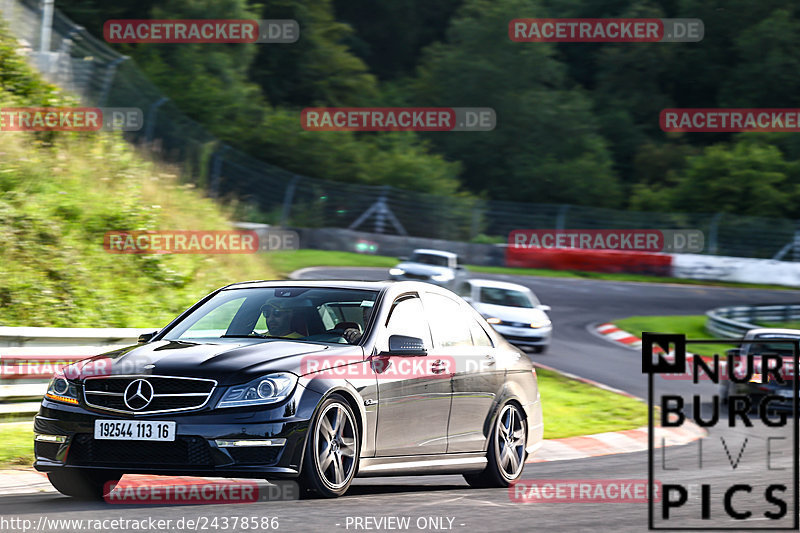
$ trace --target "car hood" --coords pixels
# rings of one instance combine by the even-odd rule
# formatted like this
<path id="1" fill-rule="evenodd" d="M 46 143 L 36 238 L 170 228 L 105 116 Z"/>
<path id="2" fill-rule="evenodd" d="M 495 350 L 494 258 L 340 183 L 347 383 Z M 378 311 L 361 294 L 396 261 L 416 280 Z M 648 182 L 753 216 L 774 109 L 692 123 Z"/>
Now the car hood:
<path id="1" fill-rule="evenodd" d="M 399 268 L 404 270 L 407 272 L 420 275 L 426 275 L 431 276 L 449 272 L 452 273 L 452 269 L 448 267 L 409 262 L 404 262 L 397 265 L 395 268 Z"/>
<path id="2" fill-rule="evenodd" d="M 134 374 L 206 378 L 215 379 L 219 385 L 240 384 L 270 372 L 287 371 L 301 376 L 303 359 L 308 356 L 363 356 L 362 347 L 350 345 L 335 345 L 298 341 L 287 341 L 275 339 L 238 339 L 221 341 L 214 343 L 201 343 L 181 341 L 160 341 L 118 349 L 78 363 L 83 369 L 82 376 L 99 375 L 129 375 Z"/>
<path id="3" fill-rule="evenodd" d="M 529 323 L 537 320 L 549 319 L 543 310 L 536 308 L 524 308 L 512 307 L 483 303 L 475 303 L 474 306 L 481 314 L 487 317 L 494 317 L 509 322 L 518 322 Z"/>

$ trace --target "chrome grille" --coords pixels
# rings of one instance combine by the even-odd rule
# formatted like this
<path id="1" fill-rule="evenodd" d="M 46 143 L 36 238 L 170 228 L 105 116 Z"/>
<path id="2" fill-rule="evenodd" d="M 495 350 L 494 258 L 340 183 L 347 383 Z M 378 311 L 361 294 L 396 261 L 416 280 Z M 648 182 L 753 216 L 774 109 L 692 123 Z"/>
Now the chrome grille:
<path id="1" fill-rule="evenodd" d="M 141 375 L 93 377 L 86 379 L 83 384 L 84 398 L 87 405 L 96 409 L 129 414 L 150 414 L 199 409 L 207 403 L 217 384 L 215 380 L 195 378 Z M 144 407 L 137 408 L 137 404 L 143 403 L 142 398 L 138 398 L 136 403 L 130 401 L 126 402 L 126 390 L 134 395 L 141 383 L 145 389 L 143 396 L 151 399 Z"/>

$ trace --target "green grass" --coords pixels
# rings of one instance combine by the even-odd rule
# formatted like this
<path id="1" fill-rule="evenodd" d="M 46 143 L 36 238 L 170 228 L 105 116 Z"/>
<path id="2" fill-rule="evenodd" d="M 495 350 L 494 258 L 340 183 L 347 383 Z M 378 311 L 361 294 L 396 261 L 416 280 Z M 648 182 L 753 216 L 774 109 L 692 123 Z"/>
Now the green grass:
<path id="1" fill-rule="evenodd" d="M 123 230 L 229 230 L 235 203 L 222 207 L 200 190 L 178 179 L 179 169 L 149 161 L 117 133 L 3 132 L 0 144 L 0 312 L 0 326 L 109 327 L 161 327 L 209 292 L 230 282 L 274 277 L 267 254 L 215 254 L 134 255 L 108 253 L 103 247 L 105 232 Z M 0 29 L 0 107 L 73 105 L 70 99 L 53 86 L 43 82 L 16 51 L 19 44 Z"/>
<path id="2" fill-rule="evenodd" d="M 285 278 L 292 272 L 303 268 L 319 266 L 370 267 L 390 268 L 399 262 L 398 258 L 394 257 L 338 251 L 327 251 L 304 249 L 303 250 L 270 252 L 268 258 L 273 269 Z"/>
<path id="3" fill-rule="evenodd" d="M 765 284 L 744 284 L 641 275 L 637 274 L 571 271 L 525 268 L 467 265 L 469 272 L 497 274 L 567 278 L 592 279 L 614 281 L 660 283 L 747 288 L 793 289 L 789 287 Z M 347 252 L 305 249 L 294 251 L 274 252 L 270 254 L 271 265 L 284 278 L 293 271 L 303 268 L 319 266 L 370 267 L 389 268 L 400 262 L 396 257 Z"/>
<path id="4" fill-rule="evenodd" d="M 0 447 L 0 468 L 10 468 L 24 466 L 31 466 L 34 460 L 33 445 L 33 425 L 32 421 L 23 422 L 5 423 L 0 424 L 0 440 L 3 444 Z"/>
<path id="5" fill-rule="evenodd" d="M 628 397 L 619 395 L 566 377 L 552 371 L 537 368 L 537 373 L 542 402 L 545 438 L 550 439 L 638 428 L 647 425 L 647 407 L 645 403 Z"/>
<path id="6" fill-rule="evenodd" d="M 642 332 L 681 333 L 685 334 L 688 339 L 709 339 L 714 338 L 705 329 L 707 317 L 703 315 L 687 315 L 685 316 L 638 316 L 610 321 L 620 328 L 636 336 L 641 337 Z M 734 344 L 691 344 L 686 347 L 689 352 L 696 353 L 703 356 L 711 356 L 718 354 L 724 357 L 726 349 L 738 346 Z"/>

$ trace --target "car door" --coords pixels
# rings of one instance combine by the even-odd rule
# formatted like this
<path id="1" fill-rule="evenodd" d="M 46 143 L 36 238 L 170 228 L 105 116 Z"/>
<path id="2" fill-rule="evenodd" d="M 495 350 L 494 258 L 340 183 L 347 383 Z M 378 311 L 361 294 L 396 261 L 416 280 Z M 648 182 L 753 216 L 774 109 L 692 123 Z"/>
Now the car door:
<path id="1" fill-rule="evenodd" d="M 440 378 L 416 371 L 422 365 L 430 365 L 429 356 L 381 356 L 380 354 L 388 351 L 388 340 L 390 335 L 403 335 L 421 338 L 429 354 L 432 349 L 430 329 L 426 321 L 422 302 L 418 294 L 410 293 L 399 297 L 393 302 L 382 332 L 378 339 L 373 360 L 377 376 L 378 398 L 378 417 L 376 443 L 376 457 L 445 453 L 447 446 L 447 422 L 449 414 L 451 390 L 450 381 L 447 375 Z"/>
<path id="2" fill-rule="evenodd" d="M 452 399 L 448 427 L 448 453 L 484 451 L 488 428 L 485 422 L 493 407 L 496 396 L 502 389 L 505 375 L 504 368 L 498 368 L 491 339 L 476 318 L 475 312 L 465 304 L 438 293 L 427 293 L 425 297 L 425 304 L 432 330 L 435 356 L 452 358 L 454 365 L 451 381 Z"/>

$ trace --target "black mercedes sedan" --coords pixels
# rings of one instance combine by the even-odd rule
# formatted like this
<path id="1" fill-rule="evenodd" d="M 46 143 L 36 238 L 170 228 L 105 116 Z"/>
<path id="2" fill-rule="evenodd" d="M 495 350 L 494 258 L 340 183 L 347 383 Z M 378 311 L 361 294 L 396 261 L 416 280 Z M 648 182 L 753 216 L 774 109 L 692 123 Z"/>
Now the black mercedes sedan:
<path id="1" fill-rule="evenodd" d="M 125 473 L 295 479 L 305 494 L 331 498 L 345 494 L 354 477 L 429 474 L 462 474 L 471 486 L 504 487 L 520 477 L 527 457 L 542 444 L 543 422 L 535 368 L 524 354 L 503 340 L 468 304 L 447 289 L 420 282 L 326 282 L 260 281 L 231 284 L 208 295 L 158 332 L 141 336 L 137 344 L 70 365 L 53 377 L 35 421 L 35 469 L 46 473 L 55 488 L 68 496 L 95 498 L 106 496 Z"/>

